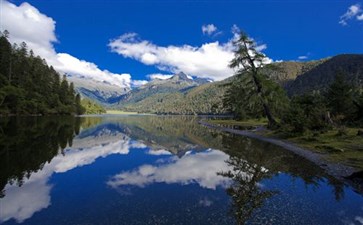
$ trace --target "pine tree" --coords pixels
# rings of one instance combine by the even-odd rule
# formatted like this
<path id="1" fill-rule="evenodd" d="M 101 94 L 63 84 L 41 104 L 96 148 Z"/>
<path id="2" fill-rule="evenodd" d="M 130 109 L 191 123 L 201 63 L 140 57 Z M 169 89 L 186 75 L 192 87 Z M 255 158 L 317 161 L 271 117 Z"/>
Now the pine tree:
<path id="1" fill-rule="evenodd" d="M 338 73 L 335 78 L 335 79 L 328 89 L 326 96 L 327 105 L 331 113 L 339 123 L 339 120 L 345 121 L 351 118 L 355 111 L 355 107 L 353 102 L 354 98 L 355 90 L 354 86 L 347 82 L 344 78 L 343 74 Z"/>
<path id="2" fill-rule="evenodd" d="M 9 41 L 8 40 L 8 36 L 9 34 L 5 29 L 4 34 L 0 35 L 0 85 L 4 85 L 10 82 L 11 82 L 11 71 L 12 65 L 11 67 L 12 51 L 12 47 Z"/>
<path id="3" fill-rule="evenodd" d="M 274 127 L 278 125 L 272 111 L 272 100 L 284 99 L 284 91 L 275 84 L 269 80 L 267 76 L 263 75 L 260 71 L 265 64 L 266 56 L 257 50 L 257 44 L 243 32 L 241 32 L 238 38 L 234 43 L 236 49 L 234 52 L 234 57 L 231 61 L 229 66 L 237 71 L 234 73 L 243 85 L 239 85 L 242 89 L 234 90 L 230 90 L 228 94 L 236 94 L 238 97 L 245 98 L 240 100 L 235 99 L 237 104 L 242 102 L 245 105 L 244 108 L 253 108 L 255 111 L 259 106 L 269 121 L 269 126 Z M 231 88 L 236 88 L 236 86 L 232 84 Z"/>
<path id="4" fill-rule="evenodd" d="M 85 113 L 85 109 L 81 104 L 81 98 L 79 92 L 76 96 L 75 100 L 76 110 L 76 114 L 79 115 L 83 114 Z"/>
<path id="5" fill-rule="evenodd" d="M 58 74 L 53 67 L 49 67 L 44 59 L 34 55 L 33 51 L 28 49 L 27 45 L 24 41 L 19 47 L 16 43 L 12 47 L 8 39 L 8 33 L 4 32 L 0 37 L 0 114 L 71 114 L 84 112 L 79 107 L 80 99 L 76 100 L 74 85 L 67 82 L 65 75 L 61 82 Z"/>

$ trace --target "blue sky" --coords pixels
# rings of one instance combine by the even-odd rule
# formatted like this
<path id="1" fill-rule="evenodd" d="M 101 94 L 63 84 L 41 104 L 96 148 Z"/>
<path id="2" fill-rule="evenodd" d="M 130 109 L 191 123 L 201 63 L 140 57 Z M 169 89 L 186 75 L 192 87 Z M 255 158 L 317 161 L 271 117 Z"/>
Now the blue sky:
<path id="1" fill-rule="evenodd" d="M 228 73 L 219 68 L 209 68 L 196 58 L 197 64 L 193 65 L 182 65 L 183 61 L 194 60 L 195 53 L 202 52 L 199 56 L 209 58 L 209 52 L 200 46 L 212 43 L 219 43 L 209 51 L 220 55 L 214 48 L 224 51 L 228 51 L 226 46 L 233 37 L 231 30 L 234 25 L 245 31 L 261 45 L 265 44 L 264 53 L 272 60 L 306 60 L 318 59 L 343 53 L 363 53 L 363 17 L 361 19 L 363 2 L 346 0 L 336 1 L 297 1 L 277 0 L 239 1 L 203 0 L 198 1 L 136 0 L 108 0 L 104 1 L 98 0 L 93 1 L 79 0 L 29 0 L 28 3 L 42 14 L 56 22 L 53 32 L 57 41 L 50 41 L 56 53 L 67 53 L 78 59 L 94 63 L 101 70 L 107 70 L 116 74 L 130 74 L 132 80 L 147 80 L 146 75 L 155 73 L 168 74 L 181 70 L 196 76 L 212 78 L 218 80 L 227 76 L 217 76 L 218 73 Z M 174 59 L 180 54 L 162 53 L 173 49 L 184 52 L 186 58 Z M 202 25 L 213 25 L 216 30 L 210 34 L 202 32 Z M 122 46 L 111 47 L 112 40 L 122 41 Z M 17 6 L 25 2 L 16 0 L 11 2 Z M 211 57 L 209 63 L 214 65 L 215 58 Z M 133 34 L 133 38 L 127 38 L 124 34 Z M 145 58 L 146 54 L 151 54 L 153 58 Z M 150 50 L 143 49 L 141 53 L 136 51 L 144 47 Z M 207 68 L 195 70 L 194 66 Z M 357 10 L 352 14 L 348 14 L 351 9 Z M 344 22 L 342 16 L 348 12 Z M 348 8 L 356 5 L 358 8 Z M 123 39 L 118 38 L 123 35 Z"/>

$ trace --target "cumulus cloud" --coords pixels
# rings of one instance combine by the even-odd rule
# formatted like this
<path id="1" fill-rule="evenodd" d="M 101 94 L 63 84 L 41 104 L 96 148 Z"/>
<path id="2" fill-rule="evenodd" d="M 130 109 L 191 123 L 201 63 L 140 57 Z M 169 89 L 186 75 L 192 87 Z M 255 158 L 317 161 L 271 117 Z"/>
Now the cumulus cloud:
<path id="1" fill-rule="evenodd" d="M 152 155 L 172 155 L 172 153 L 164 149 L 157 149 L 159 150 L 149 149 L 151 150 L 147 151 L 147 154 Z"/>
<path id="2" fill-rule="evenodd" d="M 346 26 L 347 25 L 349 20 L 356 18 L 358 20 L 363 20 L 363 15 L 362 11 L 361 6 L 360 4 L 354 4 L 356 5 L 351 5 L 348 9 L 345 14 L 343 14 L 340 18 L 339 24 Z"/>
<path id="3" fill-rule="evenodd" d="M 26 42 L 29 48 L 33 50 L 35 54 L 47 60 L 48 64 L 52 65 L 56 70 L 62 73 L 67 73 L 84 77 L 86 79 L 90 79 L 98 81 L 105 82 L 122 87 L 130 87 L 131 83 L 131 78 L 130 74 L 119 74 L 100 69 L 96 64 L 79 59 L 67 53 L 57 53 L 54 48 L 53 44 L 58 42 L 55 32 L 56 22 L 50 17 L 42 13 L 36 8 L 28 3 L 23 3 L 18 6 L 7 1 L 0 0 L 0 7 L 2 11 L 0 22 L 0 26 L 2 30 L 8 30 L 10 34 L 9 38 L 12 43 L 17 43 Z M 146 56 L 145 62 L 152 60 Z"/>
<path id="4" fill-rule="evenodd" d="M 217 31 L 217 27 L 213 24 L 206 24 L 208 25 L 204 25 L 203 24 L 202 29 L 203 34 L 211 35 Z"/>
<path id="5" fill-rule="evenodd" d="M 136 33 L 127 33 L 111 41 L 109 45 L 112 51 L 129 58 L 135 59 L 147 65 L 154 65 L 162 70 L 173 73 L 177 73 L 182 71 L 193 76 L 208 78 L 215 80 L 221 80 L 234 74 L 233 71 L 227 66 L 233 57 L 233 53 L 228 44 L 220 44 L 219 42 L 207 43 L 199 47 L 194 47 L 189 45 L 177 46 L 168 46 L 166 47 L 158 46 L 148 41 L 139 39 Z"/>
<path id="6" fill-rule="evenodd" d="M 229 76 L 233 74 L 233 71 L 228 68 L 228 62 L 232 59 L 233 55 L 232 53 L 227 51 L 217 43 L 206 44 L 200 47 L 194 47 L 186 45 L 180 47 L 174 46 L 162 47 L 155 45 L 148 41 L 135 41 L 132 35 L 132 39 L 126 38 L 131 34 L 125 34 L 116 39 L 111 41 L 109 45 L 113 51 L 123 56 L 135 59 L 147 65 L 151 65 L 151 61 L 145 62 L 146 55 L 152 55 L 155 59 L 152 65 L 156 65 L 160 69 L 169 72 L 176 73 L 182 71 L 196 76 L 205 77 L 211 77 L 218 80 Z M 160 76 L 158 78 L 166 78 Z"/>
<path id="7" fill-rule="evenodd" d="M 203 44 L 203 45 L 197 47 L 189 45 L 176 46 L 172 45 L 166 46 L 159 46 L 147 40 L 143 40 L 135 33 L 127 33 L 122 35 L 117 38 L 110 41 L 109 46 L 112 51 L 127 58 L 131 58 L 137 60 L 146 65 L 152 65 L 165 72 L 172 73 L 184 72 L 192 76 L 203 78 L 208 78 L 214 80 L 221 80 L 233 75 L 234 71 L 228 67 L 229 63 L 234 57 L 234 47 L 232 43 L 238 36 L 239 27 L 235 26 L 232 28 L 233 36 L 227 43 L 221 43 L 217 41 Z M 262 51 L 268 47 L 264 44 L 257 46 L 257 50 Z M 163 79 L 168 77 L 156 75 L 158 76 L 150 76 L 150 79 L 155 78 Z M 270 63 L 273 61 L 266 57 L 265 63 Z"/>
<path id="8" fill-rule="evenodd" d="M 165 74 L 155 73 L 157 74 L 148 74 L 147 76 L 150 80 L 159 79 L 163 80 L 171 78 L 173 75 Z"/>
<path id="9" fill-rule="evenodd" d="M 148 83 L 148 81 L 146 80 L 132 80 L 131 85 L 133 87 L 139 87 L 144 85 Z"/>

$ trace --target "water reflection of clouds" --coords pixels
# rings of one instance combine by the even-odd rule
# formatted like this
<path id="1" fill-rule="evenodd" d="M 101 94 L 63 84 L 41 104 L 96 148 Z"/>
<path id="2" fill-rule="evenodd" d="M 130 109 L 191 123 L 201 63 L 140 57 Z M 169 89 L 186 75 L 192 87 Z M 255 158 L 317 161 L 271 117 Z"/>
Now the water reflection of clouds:
<path id="1" fill-rule="evenodd" d="M 158 155 L 156 156 L 165 155 L 172 155 L 172 153 L 164 149 L 155 150 L 151 149 L 150 148 L 147 152 L 147 154 L 152 155 Z"/>
<path id="2" fill-rule="evenodd" d="M 34 213 L 46 208 L 51 204 L 50 192 L 52 187 L 48 182 L 53 173 L 63 173 L 75 168 L 93 163 L 96 159 L 113 154 L 128 154 L 130 148 L 144 148 L 145 145 L 129 140 L 131 139 L 123 134 L 119 133 L 117 135 L 103 136 L 102 139 L 92 137 L 88 137 L 80 139 L 74 138 L 73 148 L 67 148 L 64 155 L 59 154 L 52 159 L 51 162 L 44 165 L 43 169 L 35 173 L 31 174 L 29 178 L 24 180 L 24 184 L 20 187 L 15 184 L 7 184 L 5 188 L 5 197 L 0 200 L 1 209 L 0 218 L 0 222 L 4 222 L 13 218 L 19 223 L 31 217 Z"/>
<path id="3" fill-rule="evenodd" d="M 48 207 L 51 203 L 50 196 L 51 185 L 47 185 L 47 179 L 34 178 L 32 175 L 24 184 L 23 186 L 19 187 L 15 185 L 6 185 L 6 196 L 0 201 L 1 205 L 0 222 L 3 222 L 13 218 L 19 223 L 20 223 L 29 218 L 36 212 Z M 47 176 L 47 174 L 42 173 L 42 175 Z"/>
<path id="4" fill-rule="evenodd" d="M 147 185 L 154 183 L 176 183 L 184 185 L 194 183 L 196 183 L 203 188 L 214 189 L 218 186 L 225 186 L 229 183 L 228 179 L 216 173 L 229 170 L 228 165 L 224 162 L 228 159 L 228 155 L 220 151 L 214 150 L 210 150 L 193 154 L 187 154 L 180 158 L 173 156 L 167 161 L 159 161 L 159 164 L 155 165 L 143 165 L 131 171 L 126 171 L 116 175 L 110 179 L 107 183 L 110 187 L 117 188 L 126 185 L 132 185 L 140 187 L 144 187 Z"/>
<path id="5" fill-rule="evenodd" d="M 356 221 L 363 225 L 363 215 L 362 217 L 360 216 L 356 216 L 355 218 L 355 222 Z"/>

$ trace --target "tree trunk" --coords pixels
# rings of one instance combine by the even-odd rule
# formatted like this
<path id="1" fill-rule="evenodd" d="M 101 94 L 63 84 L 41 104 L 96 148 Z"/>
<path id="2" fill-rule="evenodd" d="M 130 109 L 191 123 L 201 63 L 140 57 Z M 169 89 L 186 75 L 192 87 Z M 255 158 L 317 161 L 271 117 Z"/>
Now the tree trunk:
<path id="1" fill-rule="evenodd" d="M 268 106 L 264 101 L 263 104 L 264 111 L 269 122 L 268 124 L 269 125 L 267 126 L 272 128 L 277 126 L 277 123 L 275 119 L 274 119 Z"/>
<path id="2" fill-rule="evenodd" d="M 254 82 L 257 88 L 257 92 L 261 99 L 263 106 L 264 112 L 268 120 L 268 126 L 271 127 L 275 127 L 277 126 L 277 122 L 276 121 L 272 115 L 271 111 L 269 107 L 265 101 L 262 91 L 262 87 L 256 75 L 254 74 L 252 74 Z M 255 73 L 254 71 L 253 73 Z"/>

